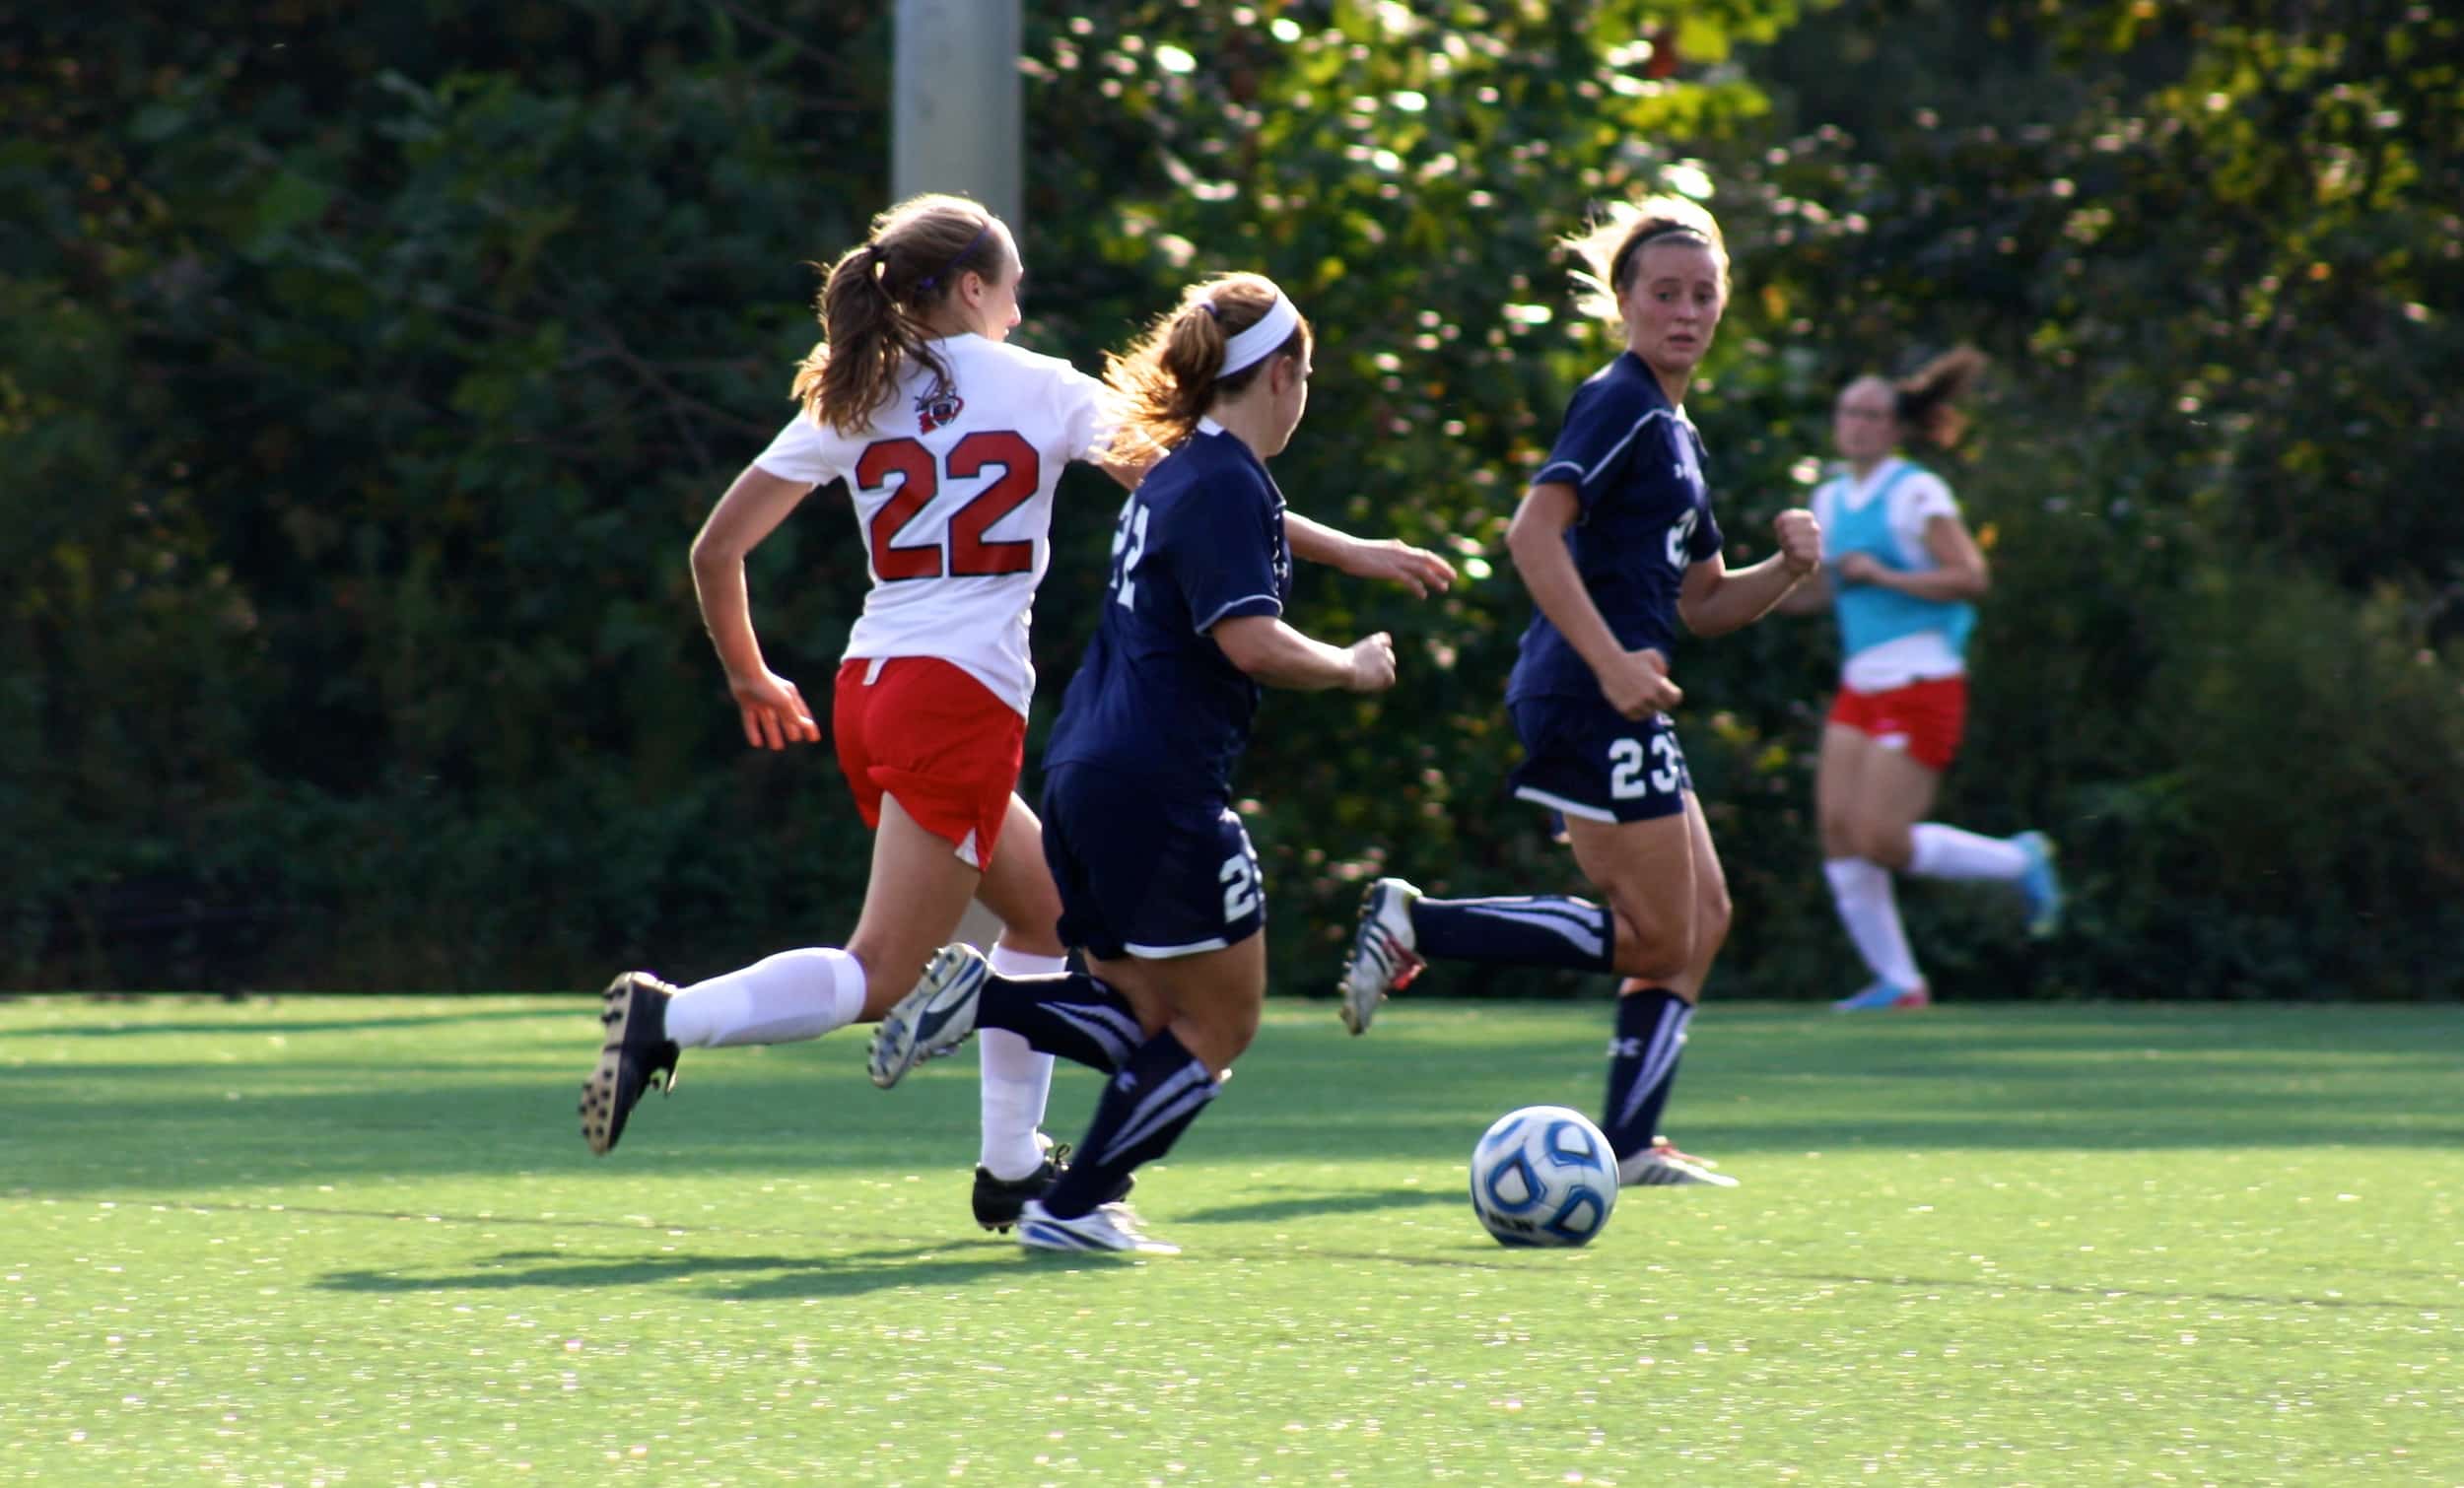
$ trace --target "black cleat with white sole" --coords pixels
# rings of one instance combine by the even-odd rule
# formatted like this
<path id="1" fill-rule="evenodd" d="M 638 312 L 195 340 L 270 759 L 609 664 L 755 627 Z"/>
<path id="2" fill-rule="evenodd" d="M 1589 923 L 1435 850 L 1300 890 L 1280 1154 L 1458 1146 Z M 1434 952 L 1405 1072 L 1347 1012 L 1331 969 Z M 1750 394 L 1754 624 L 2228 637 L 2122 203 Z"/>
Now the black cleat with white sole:
<path id="1" fill-rule="evenodd" d="M 604 1155 L 618 1143 L 632 1109 L 651 1085 L 671 1094 L 680 1048 L 665 1036 L 665 1010 L 676 989 L 647 973 L 633 972 L 619 975 L 603 992 L 605 1040 L 597 1067 L 583 1084 L 580 1108 L 583 1137 L 593 1154 Z"/>

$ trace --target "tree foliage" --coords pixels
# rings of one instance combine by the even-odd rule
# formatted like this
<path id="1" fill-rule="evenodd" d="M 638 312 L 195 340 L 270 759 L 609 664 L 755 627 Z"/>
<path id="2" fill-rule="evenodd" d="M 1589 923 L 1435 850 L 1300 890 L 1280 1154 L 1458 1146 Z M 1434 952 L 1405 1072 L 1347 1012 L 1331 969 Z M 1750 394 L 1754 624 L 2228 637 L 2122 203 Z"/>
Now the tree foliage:
<path id="1" fill-rule="evenodd" d="M 1322 331 L 1311 418 L 1276 474 L 1298 510 L 1450 551 L 1468 582 L 1436 603 L 1308 574 L 1296 619 L 1330 639 L 1393 629 L 1406 679 L 1388 699 L 1271 697 L 1242 780 L 1272 889 L 1277 985 L 1322 985 L 1361 878 L 1389 868 L 1462 893 L 1572 888 L 1565 855 L 1499 788 L 1515 752 L 1498 698 L 1529 602 L 1501 554 L 1503 525 L 1569 391 L 1613 343 L 1574 317 L 1553 240 L 1600 199 L 1658 188 L 1707 193 L 1737 251 L 1738 296 L 1690 410 L 1707 435 L 1733 563 L 1814 476 L 1839 381 L 1969 339 L 1997 358 L 1975 438 L 1945 465 L 1994 556 L 1970 741 L 1944 811 L 1985 829 L 2050 828 L 2081 890 L 2075 930 L 2048 950 L 2019 947 L 2008 906 L 1947 888 L 1906 895 L 1946 991 L 2452 995 L 2464 909 L 2464 654 L 2458 647 L 2464 274 L 2464 24 L 2425 6 L 1880 5 L 1368 2 L 1028 4 L 1028 343 L 1091 365 L 1198 273 L 1258 267 L 1289 288 Z M 572 985 L 640 961 L 689 976 L 846 932 L 861 890 L 866 845 L 824 752 L 747 753 L 694 618 L 683 547 L 712 500 L 786 414 L 786 371 L 810 342 L 814 273 L 886 198 L 887 8 L 848 3 L 206 4 L 171 22 L 55 10 L 0 52 L 0 442 L 10 665 L 0 680 L 1 981 L 97 985 Z M 1833 993 L 1844 963 L 1811 840 L 1811 752 L 1835 654 L 1825 626 L 1777 620 L 1680 653 L 1685 737 L 1741 908 L 1724 978 L 1768 996 Z M 755 557 L 756 615 L 781 670 L 822 684 L 864 581 L 841 505 L 821 493 Z M 1113 497 L 1071 477 L 1036 631 L 1042 670 L 1064 677 L 1095 612 Z"/>

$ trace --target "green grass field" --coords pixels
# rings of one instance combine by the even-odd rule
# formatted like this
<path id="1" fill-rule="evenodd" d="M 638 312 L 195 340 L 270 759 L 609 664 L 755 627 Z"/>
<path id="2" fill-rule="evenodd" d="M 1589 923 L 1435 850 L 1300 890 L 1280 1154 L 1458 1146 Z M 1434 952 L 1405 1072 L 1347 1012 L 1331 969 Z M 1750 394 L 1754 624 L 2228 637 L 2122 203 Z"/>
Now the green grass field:
<path id="1" fill-rule="evenodd" d="M 1463 1196 L 1468 1150 L 1492 1116 L 1525 1103 L 1598 1104 L 1603 1006 L 1397 1004 L 1364 1041 L 1344 1038 L 1328 1003 L 1278 1002 L 1232 1085 L 1169 1162 L 1144 1174 L 1137 1205 L 1179 1258 L 1035 1257 L 974 1229 L 964 1206 L 976 1118 L 972 1054 L 927 1067 L 890 1095 L 864 1083 L 861 1038 L 687 1054 L 677 1097 L 647 1102 L 616 1155 L 590 1159 L 573 1117 L 596 1003 L 568 998 L 57 999 L 0 1004 L 0 1479 L 48 1483 L 1118 1482 L 2464 1483 L 2464 1008 L 2165 1006 L 1952 1009 L 1852 1020 L 1779 1005 L 1713 1005 L 1697 1023 L 1670 1129 L 1745 1181 L 1738 1190 L 1634 1190 L 1588 1251 L 1506 1251 L 1480 1232 Z M 1053 1126 L 1072 1137 L 1092 1101 L 1092 1076 L 1063 1072 Z"/>

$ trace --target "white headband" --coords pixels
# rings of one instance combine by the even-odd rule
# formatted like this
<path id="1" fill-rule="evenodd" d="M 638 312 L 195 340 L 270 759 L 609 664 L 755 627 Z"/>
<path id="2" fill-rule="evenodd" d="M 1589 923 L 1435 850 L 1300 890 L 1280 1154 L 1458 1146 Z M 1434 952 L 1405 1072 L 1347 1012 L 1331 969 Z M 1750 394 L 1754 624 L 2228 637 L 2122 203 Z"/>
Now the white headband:
<path id="1" fill-rule="evenodd" d="M 1223 364 L 1217 378 L 1232 376 L 1258 363 L 1284 345 L 1298 325 L 1300 317 L 1296 307 L 1278 289 L 1273 304 L 1258 322 L 1228 339 Z"/>

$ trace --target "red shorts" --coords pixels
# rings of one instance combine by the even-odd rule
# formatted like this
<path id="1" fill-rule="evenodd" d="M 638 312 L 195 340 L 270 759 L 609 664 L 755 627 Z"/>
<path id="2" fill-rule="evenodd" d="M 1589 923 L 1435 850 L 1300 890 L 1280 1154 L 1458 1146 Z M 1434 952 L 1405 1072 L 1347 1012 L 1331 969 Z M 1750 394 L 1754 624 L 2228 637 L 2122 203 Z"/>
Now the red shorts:
<path id="1" fill-rule="evenodd" d="M 833 740 L 842 770 L 866 827 L 877 829 L 885 792 L 925 830 L 951 843 L 979 870 L 990 864 L 1022 767 L 1025 719 L 964 669 L 933 657 L 850 658 L 837 674 L 832 715 Z"/>
<path id="2" fill-rule="evenodd" d="M 1948 769 L 1957 753 L 1963 734 L 1968 691 L 1964 676 L 1920 681 L 1884 691 L 1866 693 L 1843 687 L 1835 699 L 1827 720 L 1867 734 L 1885 747 L 1902 748 L 1911 759 L 1939 773 Z"/>

